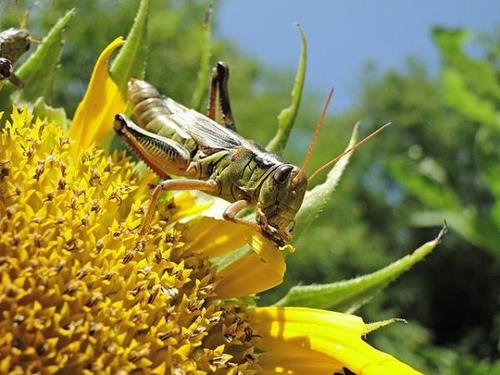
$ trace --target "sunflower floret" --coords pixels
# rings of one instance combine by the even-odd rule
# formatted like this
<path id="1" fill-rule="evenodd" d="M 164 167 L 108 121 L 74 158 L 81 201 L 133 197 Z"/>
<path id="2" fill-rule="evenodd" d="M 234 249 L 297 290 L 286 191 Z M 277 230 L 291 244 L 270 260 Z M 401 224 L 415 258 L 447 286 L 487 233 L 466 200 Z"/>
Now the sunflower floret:
<path id="1" fill-rule="evenodd" d="M 138 230 L 154 176 L 148 175 L 139 178 L 133 171 L 133 163 L 121 152 L 106 157 L 99 149 L 87 149 L 76 158 L 71 150 L 72 144 L 67 134 L 52 124 L 37 120 L 25 109 L 15 109 L 0 138 L 0 372 L 59 371 L 76 373 L 102 371 L 113 373 L 137 370 L 173 373 L 251 373 L 254 360 L 253 343 L 257 338 L 251 331 L 243 309 L 214 299 L 215 271 L 207 258 L 188 249 L 182 241 L 183 226 L 171 224 L 169 219 L 182 210 L 174 204 L 164 205 L 156 217 L 165 229 L 151 234 L 147 240 L 139 237 Z"/>

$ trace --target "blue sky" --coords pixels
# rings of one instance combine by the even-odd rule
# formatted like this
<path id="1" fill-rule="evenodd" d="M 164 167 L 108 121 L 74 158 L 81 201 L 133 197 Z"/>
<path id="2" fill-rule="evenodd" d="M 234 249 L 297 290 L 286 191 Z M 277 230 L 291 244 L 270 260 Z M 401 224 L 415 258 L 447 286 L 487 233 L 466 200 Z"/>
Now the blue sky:
<path id="1" fill-rule="evenodd" d="M 306 29 L 309 45 L 308 73 L 306 88 L 321 89 L 324 93 L 333 85 L 336 89 L 333 108 L 344 108 L 354 101 L 356 83 L 363 66 L 368 61 L 375 61 L 379 68 L 395 67 L 402 68 L 406 57 L 410 55 L 419 56 L 427 62 L 432 72 L 437 70 L 438 58 L 430 37 L 430 28 L 435 25 L 468 27 L 480 31 L 488 31 L 500 25 L 500 1 L 488 0 L 413 0 L 347 1 L 329 0 L 303 1 L 295 0 L 222 0 L 218 6 L 219 36 L 233 40 L 244 53 L 258 58 L 276 67 L 295 68 L 300 48 L 300 36 L 293 23 L 298 22 Z"/>

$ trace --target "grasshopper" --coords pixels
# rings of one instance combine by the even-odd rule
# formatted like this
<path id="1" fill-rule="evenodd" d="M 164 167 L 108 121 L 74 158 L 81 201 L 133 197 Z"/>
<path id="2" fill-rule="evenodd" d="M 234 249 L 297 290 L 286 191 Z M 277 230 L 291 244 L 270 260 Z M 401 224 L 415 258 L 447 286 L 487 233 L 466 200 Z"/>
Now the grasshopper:
<path id="1" fill-rule="evenodd" d="M 7 79 L 11 81 L 15 85 L 19 87 L 23 87 L 24 83 L 19 77 L 17 77 L 13 71 L 13 64 L 20 58 L 22 54 L 29 50 L 31 43 L 33 40 L 29 31 L 25 29 L 11 28 L 0 32 L 0 82 Z"/>
<path id="2" fill-rule="evenodd" d="M 225 63 L 219 61 L 213 69 L 209 97 L 209 106 L 207 116 L 188 108 L 167 97 L 161 96 L 155 87 L 144 81 L 133 79 L 128 83 L 128 98 L 133 107 L 133 117 L 138 125 L 121 114 L 116 114 L 114 127 L 116 132 L 124 141 L 163 181 L 155 187 L 142 227 L 142 234 L 147 233 L 157 202 L 162 192 L 172 190 L 199 190 L 232 202 L 223 213 L 223 219 L 255 227 L 280 246 L 290 242 L 294 218 L 302 203 L 307 186 L 307 177 L 302 169 L 284 160 L 279 156 L 267 151 L 255 142 L 246 139 L 237 133 L 231 109 L 227 84 L 230 71 Z M 237 214 L 247 207 L 256 207 L 256 224 L 240 218 Z M 183 179 L 168 179 L 172 175 L 186 177 Z"/>
<path id="3" fill-rule="evenodd" d="M 309 179 L 304 171 L 315 142 L 313 138 L 302 168 L 289 163 L 279 156 L 266 150 L 254 141 L 248 140 L 237 133 L 229 98 L 228 86 L 229 68 L 224 62 L 218 62 L 212 70 L 208 111 L 206 116 L 182 105 L 170 98 L 163 96 L 150 84 L 142 80 L 130 79 L 128 86 L 128 98 L 133 108 L 133 117 L 137 124 L 122 114 L 115 115 L 114 129 L 123 141 L 163 180 L 155 188 L 142 225 L 141 234 L 145 235 L 148 231 L 160 194 L 165 191 L 198 190 L 224 199 L 231 203 L 224 211 L 223 219 L 250 226 L 281 246 L 291 241 L 295 217 L 302 204 L 309 180 L 333 164 L 341 157 L 351 152 L 377 134 L 391 123 L 386 124 L 316 170 Z M 254 206 L 257 213 L 255 223 L 236 217 L 242 210 Z M 321 127 L 333 93 L 332 89 L 315 130 Z M 184 179 L 170 179 L 171 175 L 185 177 Z"/>

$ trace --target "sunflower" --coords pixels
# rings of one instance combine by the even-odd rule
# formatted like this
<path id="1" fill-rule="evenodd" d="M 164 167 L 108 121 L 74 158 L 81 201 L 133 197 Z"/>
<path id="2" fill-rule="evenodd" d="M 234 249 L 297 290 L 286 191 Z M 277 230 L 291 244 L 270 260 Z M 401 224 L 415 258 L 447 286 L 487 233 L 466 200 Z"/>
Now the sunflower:
<path id="1" fill-rule="evenodd" d="M 185 193 L 168 197 L 156 212 L 148 237 L 140 237 L 139 229 L 155 177 L 152 173 L 138 173 L 134 162 L 120 151 L 108 155 L 94 144 L 111 130 L 113 114 L 125 110 L 126 104 L 117 86 L 108 74 L 107 58 L 124 42 L 118 38 L 104 50 L 96 63 L 87 93 L 78 108 L 69 131 L 49 121 L 35 118 L 27 108 L 14 108 L 0 137 L 0 373 L 72 373 L 233 374 L 415 374 L 419 373 L 393 357 L 370 346 L 364 339 L 367 333 L 389 322 L 367 324 L 355 315 L 302 307 L 256 307 L 252 296 L 279 284 L 286 270 L 282 252 L 269 241 L 247 227 L 202 215 L 209 204 L 198 201 L 195 195 Z M 231 253 L 244 247 L 248 249 L 233 260 L 222 262 Z"/>

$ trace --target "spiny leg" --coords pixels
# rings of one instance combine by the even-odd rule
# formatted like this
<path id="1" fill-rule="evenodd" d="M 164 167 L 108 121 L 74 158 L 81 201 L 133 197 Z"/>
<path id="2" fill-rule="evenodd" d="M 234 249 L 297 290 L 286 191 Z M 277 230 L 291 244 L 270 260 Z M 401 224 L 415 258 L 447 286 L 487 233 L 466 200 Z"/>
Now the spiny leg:
<path id="1" fill-rule="evenodd" d="M 177 180 L 169 180 L 163 181 L 156 186 L 152 194 L 151 201 L 144 218 L 140 234 L 143 236 L 148 232 L 160 195 L 164 192 L 169 191 L 176 191 L 197 190 L 209 193 L 215 193 L 218 187 L 216 182 L 212 180 L 206 181 L 190 179 L 181 179 Z"/>
<path id="2" fill-rule="evenodd" d="M 232 114 L 230 102 L 228 86 L 229 74 L 229 66 L 224 62 L 219 61 L 213 68 L 211 80 L 208 111 L 207 116 L 224 126 L 236 132 L 236 125 Z"/>
<path id="3" fill-rule="evenodd" d="M 120 138 L 163 180 L 168 179 L 170 174 L 183 175 L 189 166 L 191 161 L 191 157 L 189 151 L 181 144 L 173 140 L 150 132 L 138 126 L 132 121 L 128 119 L 124 115 L 118 114 L 115 117 L 114 129 Z"/>
<path id="4" fill-rule="evenodd" d="M 228 221 L 230 221 L 241 224 L 246 225 L 259 232 L 260 232 L 260 226 L 257 224 L 235 217 L 240 211 L 251 206 L 251 202 L 244 200 L 240 200 L 233 203 L 227 207 L 223 213 L 223 218 Z"/>

